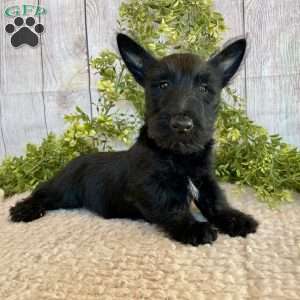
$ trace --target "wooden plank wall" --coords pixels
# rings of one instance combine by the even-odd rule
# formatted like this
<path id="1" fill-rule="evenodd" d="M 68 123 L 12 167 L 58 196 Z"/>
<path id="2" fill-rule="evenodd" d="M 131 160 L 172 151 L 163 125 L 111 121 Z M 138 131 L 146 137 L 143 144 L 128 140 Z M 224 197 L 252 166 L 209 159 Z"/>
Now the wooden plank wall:
<path id="1" fill-rule="evenodd" d="M 90 114 L 94 114 L 92 102 L 97 102 L 98 95 L 96 88 L 97 77 L 89 66 L 89 57 L 94 57 L 104 48 L 116 49 L 115 36 L 117 29 L 116 21 L 120 0 L 31 0 L 29 4 L 40 4 L 48 9 L 48 15 L 40 17 L 39 21 L 45 25 L 45 32 L 40 35 L 40 45 L 34 48 L 26 46 L 15 49 L 11 46 L 8 35 L 4 30 L 0 30 L 0 159 L 7 155 L 21 155 L 24 151 L 24 146 L 29 142 L 37 143 L 51 131 L 58 133 L 63 131 L 65 127 L 63 120 L 64 114 L 72 112 L 77 104 Z M 233 86 L 241 96 L 246 98 L 248 116 L 274 133 L 278 133 L 283 136 L 284 140 L 300 147 L 300 82 L 299 78 L 300 48 L 300 1 L 290 0 L 215 0 L 215 8 L 223 14 L 229 30 L 224 37 L 224 41 L 238 35 L 248 35 L 249 46 L 247 58 L 239 74 L 233 82 Z M 0 23 L 2 28 L 14 19 L 3 16 L 4 9 L 11 5 L 25 3 L 21 0 L 5 0 L 0 2 Z"/>
<path id="2" fill-rule="evenodd" d="M 215 8 L 222 13 L 229 30 L 225 35 L 225 39 L 242 34 L 247 36 L 249 46 L 246 61 L 233 85 L 240 94 L 246 98 L 248 116 L 259 124 L 265 127 L 272 133 L 279 133 L 285 141 L 300 147 L 300 49 L 300 1 L 290 0 L 215 0 Z"/>

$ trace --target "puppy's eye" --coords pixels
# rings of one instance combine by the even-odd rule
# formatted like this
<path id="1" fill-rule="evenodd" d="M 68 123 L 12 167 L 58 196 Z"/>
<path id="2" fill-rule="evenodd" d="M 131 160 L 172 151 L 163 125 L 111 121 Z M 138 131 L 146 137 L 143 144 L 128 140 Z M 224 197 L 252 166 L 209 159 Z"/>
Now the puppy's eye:
<path id="1" fill-rule="evenodd" d="M 166 89 L 169 85 L 170 84 L 166 81 L 161 81 L 159 84 L 160 89 Z"/>
<path id="2" fill-rule="evenodd" d="M 207 93 L 208 92 L 208 88 L 206 84 L 203 84 L 199 86 L 199 91 L 202 93 Z"/>

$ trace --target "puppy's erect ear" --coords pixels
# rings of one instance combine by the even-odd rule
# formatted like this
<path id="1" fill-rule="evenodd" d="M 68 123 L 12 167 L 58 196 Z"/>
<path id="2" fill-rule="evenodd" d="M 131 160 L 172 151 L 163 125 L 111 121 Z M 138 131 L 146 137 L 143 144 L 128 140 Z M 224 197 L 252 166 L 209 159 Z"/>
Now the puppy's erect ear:
<path id="1" fill-rule="evenodd" d="M 243 59 L 245 53 L 246 47 L 246 39 L 238 39 L 226 47 L 220 52 L 209 60 L 209 63 L 218 68 L 218 69 L 222 74 L 222 80 L 223 88 L 227 84 L 238 69 Z"/>
<path id="2" fill-rule="evenodd" d="M 144 80 L 146 71 L 148 66 L 152 64 L 156 61 L 154 57 L 147 52 L 147 51 L 126 35 L 119 33 L 117 36 L 117 42 L 120 54 L 126 65 L 128 69 L 133 75 L 135 79 L 140 85 L 144 86 Z"/>

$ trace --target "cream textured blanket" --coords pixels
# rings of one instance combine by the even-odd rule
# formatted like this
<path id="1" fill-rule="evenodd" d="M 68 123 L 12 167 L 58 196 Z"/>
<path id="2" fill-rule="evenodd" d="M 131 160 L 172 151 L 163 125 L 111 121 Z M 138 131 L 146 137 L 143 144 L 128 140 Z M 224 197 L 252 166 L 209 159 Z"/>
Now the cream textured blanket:
<path id="1" fill-rule="evenodd" d="M 258 300 L 300 299 L 300 198 L 297 194 L 295 203 L 283 205 L 278 211 L 271 210 L 255 200 L 252 192 L 248 191 L 237 196 L 229 184 L 225 188 L 234 206 L 254 215 L 261 222 L 257 233 L 246 238 L 231 238 L 221 234 L 213 245 L 195 247 L 182 245 L 171 240 L 155 226 L 140 221 L 120 220 L 105 220 L 85 210 L 62 210 L 50 212 L 44 217 L 31 223 L 11 223 L 8 219 L 8 209 L 21 195 L 2 201 L 0 205 L 0 300 L 42 300 L 46 299 L 73 300 L 104 300 L 108 299 L 139 300 L 145 299 L 158 300 L 162 299 L 213 300 L 245 299 Z"/>

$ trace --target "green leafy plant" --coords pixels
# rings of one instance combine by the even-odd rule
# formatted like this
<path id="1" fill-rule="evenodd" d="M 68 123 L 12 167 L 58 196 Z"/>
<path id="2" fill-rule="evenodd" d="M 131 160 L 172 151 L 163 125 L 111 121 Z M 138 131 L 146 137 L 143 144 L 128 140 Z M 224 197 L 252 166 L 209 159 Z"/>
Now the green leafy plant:
<path id="1" fill-rule="evenodd" d="M 221 106 L 219 117 L 217 123 L 216 139 L 217 143 L 216 152 L 216 173 L 218 177 L 224 181 L 250 186 L 254 188 L 260 198 L 271 206 L 275 206 L 279 203 L 292 200 L 291 193 L 291 189 L 300 192 L 300 152 L 294 147 L 283 142 L 281 138 L 277 135 L 269 135 L 266 129 L 254 124 L 251 120 L 248 119 L 244 110 L 240 108 L 234 108 L 224 102 Z"/>
<path id="2" fill-rule="evenodd" d="M 76 144 L 73 144 L 73 140 L 69 141 L 69 138 L 64 136 L 58 137 L 53 134 L 49 134 L 40 145 L 27 144 L 26 155 L 18 157 L 9 157 L 5 159 L 0 167 L 0 187 L 5 190 L 5 195 L 7 196 L 33 189 L 39 182 L 47 180 L 57 173 L 66 163 L 80 154 L 95 151 L 93 145 L 83 140 L 77 136 L 76 140 Z"/>
<path id="3" fill-rule="evenodd" d="M 98 102 L 94 104 L 98 115 L 91 118 L 78 107 L 73 114 L 64 117 L 69 126 L 65 133 L 58 137 L 49 135 L 40 146 L 28 145 L 26 155 L 22 157 L 7 158 L 0 167 L 0 185 L 8 195 L 34 188 L 36 184 L 51 177 L 71 159 L 81 154 L 101 150 L 113 150 L 118 142 L 126 146 L 133 142 L 141 123 L 144 111 L 144 98 L 143 91 L 128 72 L 119 56 L 111 51 L 105 51 L 91 61 L 91 65 L 99 75 L 98 88 L 100 95 Z M 261 199 L 273 206 L 284 201 L 290 201 L 290 190 L 300 191 L 300 153 L 296 148 L 284 143 L 278 135 L 269 135 L 265 129 L 255 124 L 247 118 L 242 101 L 231 89 L 225 89 L 235 104 L 231 105 L 223 101 L 220 106 L 220 112 L 216 128 L 216 175 L 223 180 L 253 187 Z M 211 0 L 131 0 L 121 5 L 118 23 L 121 31 L 126 32 L 151 51 L 158 57 L 176 52 L 194 52 L 206 58 L 216 51 L 225 27 L 222 16 L 213 10 Z M 132 111 L 124 113 L 119 107 L 123 101 L 130 105 Z"/>

